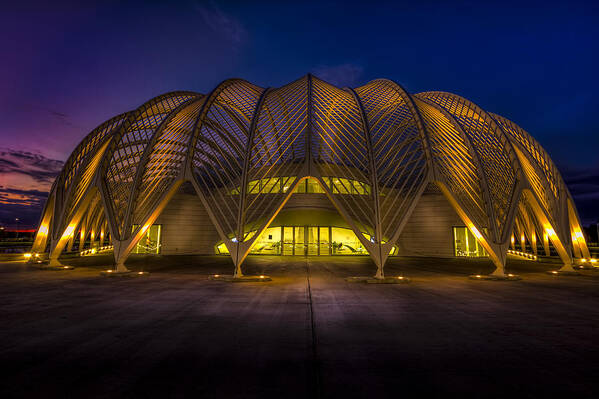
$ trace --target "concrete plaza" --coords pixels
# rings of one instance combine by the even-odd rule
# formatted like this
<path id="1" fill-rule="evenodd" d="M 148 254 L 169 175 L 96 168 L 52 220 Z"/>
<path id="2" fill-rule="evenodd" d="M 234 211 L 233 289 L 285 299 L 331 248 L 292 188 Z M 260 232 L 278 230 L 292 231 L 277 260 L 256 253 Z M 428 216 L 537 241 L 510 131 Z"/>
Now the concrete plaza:
<path id="1" fill-rule="evenodd" d="M 21 263 L 0 263 L 0 360 L 1 364 L 0 391 L 1 398 L 44 397 L 103 398 L 170 397 L 223 398 L 301 398 L 466 397 L 487 398 L 546 397 L 589 398 L 599 395 L 596 367 L 599 360 L 599 278 L 580 276 L 553 277 L 544 273 L 557 265 L 511 260 L 507 267 L 524 278 L 517 282 L 468 280 L 469 273 L 487 273 L 493 269 L 489 261 L 392 258 L 387 265 L 386 275 L 404 275 L 412 279 L 411 284 L 375 285 L 345 282 L 344 277 L 373 274 L 375 269 L 368 257 L 347 258 L 249 257 L 244 266 L 245 273 L 271 275 L 272 283 L 230 283 L 207 280 L 210 274 L 231 274 L 233 265 L 228 257 L 180 257 L 132 258 L 130 268 L 152 272 L 147 278 L 105 278 L 98 275 L 108 257 L 81 258 L 66 262 L 78 266 L 74 271 L 40 271 Z"/>

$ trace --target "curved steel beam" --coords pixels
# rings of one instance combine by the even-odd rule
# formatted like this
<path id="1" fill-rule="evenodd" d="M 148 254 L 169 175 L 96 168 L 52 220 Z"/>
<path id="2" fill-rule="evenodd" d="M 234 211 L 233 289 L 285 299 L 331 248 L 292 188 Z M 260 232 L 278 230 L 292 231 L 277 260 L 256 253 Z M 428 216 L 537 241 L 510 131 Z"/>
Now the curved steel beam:
<path id="1" fill-rule="evenodd" d="M 170 122 L 182 109 L 202 100 L 203 96 L 201 95 L 183 102 L 175 108 L 171 110 L 169 114 L 160 124 L 155 130 L 150 140 L 145 145 L 144 151 L 136 167 L 136 174 L 133 180 L 131 187 L 127 209 L 125 213 L 125 223 L 126 229 L 130 224 L 133 211 L 137 198 L 139 186 L 147 165 L 150 156 L 153 152 L 155 144 L 163 131 Z"/>

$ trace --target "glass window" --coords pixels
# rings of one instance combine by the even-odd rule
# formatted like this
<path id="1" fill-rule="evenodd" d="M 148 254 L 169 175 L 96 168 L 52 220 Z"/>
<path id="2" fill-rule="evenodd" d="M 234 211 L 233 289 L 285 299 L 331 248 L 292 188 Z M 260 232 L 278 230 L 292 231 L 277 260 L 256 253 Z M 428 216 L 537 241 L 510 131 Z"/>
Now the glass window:
<path id="1" fill-rule="evenodd" d="M 321 186 L 317 180 L 312 178 L 308 178 L 310 179 L 307 179 L 307 193 L 325 193 L 324 189 Z"/>
<path id="2" fill-rule="evenodd" d="M 344 178 L 332 178 L 333 184 L 333 193 L 340 194 L 350 194 L 351 190 L 351 186 L 349 180 Z"/>
<path id="3" fill-rule="evenodd" d="M 304 239 L 305 227 L 303 226 L 295 226 L 294 229 L 295 234 L 294 247 L 294 255 L 305 255 L 305 237 Z"/>
<path id="4" fill-rule="evenodd" d="M 155 224 L 150 226 L 142 237 L 138 242 L 132 252 L 134 253 L 155 254 L 159 254 L 161 245 L 161 225 Z M 132 225 L 132 231 L 135 231 L 140 225 Z"/>
<path id="5" fill-rule="evenodd" d="M 293 255 L 293 248 L 294 240 L 293 227 L 288 227 L 288 226 L 283 228 L 283 255 Z"/>
<path id="6" fill-rule="evenodd" d="M 280 179 L 278 178 L 271 178 L 269 179 L 262 179 L 262 193 L 279 193 L 280 191 Z"/>
<path id="7" fill-rule="evenodd" d="M 329 237 L 329 227 L 320 227 L 319 230 L 319 255 L 328 255 L 330 254 Z"/>
<path id="8" fill-rule="evenodd" d="M 306 193 L 306 180 L 302 180 L 297 186 L 294 191 L 294 193 Z"/>
<path id="9" fill-rule="evenodd" d="M 322 177 L 322 179 L 326 187 L 329 187 L 327 188 L 331 189 L 331 179 L 328 177 Z"/>
<path id="10" fill-rule="evenodd" d="M 249 253 L 256 254 L 264 254 L 279 255 L 281 250 L 281 227 L 273 227 L 271 228 L 265 229 L 263 233 L 257 238 L 252 247 Z"/>
<path id="11" fill-rule="evenodd" d="M 454 238 L 455 256 L 462 257 L 482 257 L 487 256 L 487 254 L 483 247 L 472 233 L 467 227 L 453 227 Z"/>
<path id="12" fill-rule="evenodd" d="M 248 183 L 248 193 L 251 194 L 258 194 L 260 190 L 260 181 L 258 180 L 253 180 Z"/>
<path id="13" fill-rule="evenodd" d="M 294 181 L 295 177 L 281 177 L 280 180 L 281 180 L 282 192 L 285 193 L 289 190 Z"/>
<path id="14" fill-rule="evenodd" d="M 354 180 L 352 180 L 352 194 L 356 194 L 363 195 L 367 194 L 366 185 L 358 181 Z"/>
<path id="15" fill-rule="evenodd" d="M 218 254 L 229 254 L 229 251 L 225 244 L 226 243 L 221 243 L 217 245 L 216 248 Z"/>
<path id="16" fill-rule="evenodd" d="M 357 255 L 368 254 L 368 253 L 352 230 L 344 228 L 333 227 L 331 228 L 332 252 L 333 255 Z"/>
<path id="17" fill-rule="evenodd" d="M 308 255 L 318 255 L 319 249 L 318 235 L 319 231 L 318 227 L 307 226 L 306 231 L 307 235 L 306 239 L 307 243 L 307 249 Z"/>

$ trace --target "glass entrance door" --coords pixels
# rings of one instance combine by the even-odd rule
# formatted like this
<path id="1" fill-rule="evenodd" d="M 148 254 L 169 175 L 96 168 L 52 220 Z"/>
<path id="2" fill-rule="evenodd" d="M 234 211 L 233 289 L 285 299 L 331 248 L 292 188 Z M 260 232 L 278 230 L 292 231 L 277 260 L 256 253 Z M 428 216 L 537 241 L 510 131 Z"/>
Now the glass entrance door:
<path id="1" fill-rule="evenodd" d="M 319 245 L 319 255 L 330 255 L 330 231 L 329 227 L 319 227 L 319 239 L 318 237 Z"/>
<path id="2" fill-rule="evenodd" d="M 318 237 L 319 231 L 318 227 L 306 226 L 306 232 L 305 239 L 306 237 L 307 254 L 310 256 L 319 254 L 319 244 Z"/>
<path id="3" fill-rule="evenodd" d="M 283 230 L 283 246 L 282 255 L 284 255 L 289 256 L 294 254 L 294 228 L 292 227 L 284 227 Z"/>
<path id="4" fill-rule="evenodd" d="M 294 243 L 294 255 L 298 255 L 302 256 L 306 255 L 306 251 L 307 247 L 305 239 L 305 226 L 294 226 L 295 235 L 294 233 L 295 238 Z"/>

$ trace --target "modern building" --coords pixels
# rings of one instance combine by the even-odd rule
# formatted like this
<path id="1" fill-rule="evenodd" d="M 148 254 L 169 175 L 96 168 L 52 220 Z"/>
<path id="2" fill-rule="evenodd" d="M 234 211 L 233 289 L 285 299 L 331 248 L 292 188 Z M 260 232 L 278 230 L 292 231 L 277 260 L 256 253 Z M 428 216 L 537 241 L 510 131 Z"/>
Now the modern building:
<path id="1" fill-rule="evenodd" d="M 309 74 L 283 87 L 265 89 L 239 79 L 226 80 L 207 95 L 190 92 L 173 92 L 156 97 L 132 111 L 114 117 L 96 128 L 76 147 L 51 189 L 32 251 L 47 253 L 51 264 L 58 264 L 60 255 L 78 238 L 82 246 L 102 247 L 111 242 L 117 270 L 124 270 L 127 257 L 134 252 L 170 254 L 225 254 L 233 259 L 236 274 L 241 274 L 241 264 L 248 254 L 320 256 L 370 255 L 381 277 L 387 257 L 397 255 L 455 257 L 487 256 L 496 266 L 495 274 L 502 276 L 509 248 L 536 255 L 538 250 L 559 256 L 568 270 L 576 259 L 590 258 L 572 198 L 549 155 L 528 133 L 506 118 L 487 112 L 460 96 L 442 92 L 425 92 L 412 95 L 391 80 L 378 79 L 356 89 L 335 87 Z"/>

